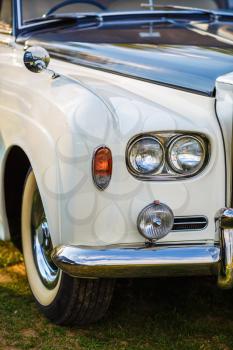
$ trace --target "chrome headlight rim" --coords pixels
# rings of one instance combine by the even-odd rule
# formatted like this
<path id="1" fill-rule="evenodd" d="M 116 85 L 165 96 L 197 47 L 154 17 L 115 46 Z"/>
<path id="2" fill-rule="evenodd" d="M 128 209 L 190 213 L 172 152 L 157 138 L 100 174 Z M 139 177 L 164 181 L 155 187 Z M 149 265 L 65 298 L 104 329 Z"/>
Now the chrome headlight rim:
<path id="1" fill-rule="evenodd" d="M 198 131 L 188 130 L 157 130 L 159 131 L 154 131 L 137 134 L 130 138 L 126 146 L 125 153 L 125 159 L 126 167 L 129 173 L 136 179 L 140 181 L 146 181 L 150 182 L 154 181 L 163 182 L 171 182 L 179 180 L 182 181 L 187 181 L 198 176 L 207 170 L 211 157 L 211 142 L 208 136 L 202 132 Z M 176 139 L 181 136 L 192 137 L 197 138 L 202 144 L 204 148 L 205 152 L 205 159 L 203 164 L 201 168 L 192 173 L 186 173 L 174 171 L 170 165 L 168 159 L 168 150 L 171 143 Z M 129 158 L 129 149 L 139 138 L 150 137 L 155 138 L 159 141 L 162 146 L 164 150 L 165 157 L 164 158 L 163 164 L 156 173 L 146 174 L 136 172 L 130 165 Z"/>
<path id="2" fill-rule="evenodd" d="M 207 150 L 207 145 L 203 138 L 197 135 L 190 134 L 186 134 L 178 135 L 173 137 L 170 141 L 168 145 L 166 157 L 167 162 L 170 168 L 178 175 L 182 176 L 191 177 L 196 175 L 200 173 L 207 163 L 207 154 L 208 148 Z M 200 144 L 203 151 L 203 158 L 198 167 L 197 167 L 193 170 L 189 171 L 185 171 L 177 168 L 173 165 L 173 163 L 171 159 L 171 152 L 173 147 L 175 143 L 185 138 L 189 138 L 194 140 L 198 142 Z"/>
<path id="3" fill-rule="evenodd" d="M 166 154 L 164 146 L 160 140 L 157 137 L 150 134 L 146 134 L 144 135 L 142 137 L 142 135 L 135 138 L 134 138 L 132 142 L 130 142 L 127 148 L 126 159 L 127 167 L 129 168 L 130 172 L 134 174 L 136 176 L 152 176 L 158 174 L 160 171 L 162 167 L 163 169 L 166 159 Z M 162 158 L 159 166 L 156 170 L 152 170 L 148 172 L 144 173 L 138 170 L 133 166 L 131 161 L 130 160 L 130 155 L 133 148 L 139 141 L 147 140 L 145 139 L 150 139 L 157 142 L 161 148 L 162 152 Z"/>

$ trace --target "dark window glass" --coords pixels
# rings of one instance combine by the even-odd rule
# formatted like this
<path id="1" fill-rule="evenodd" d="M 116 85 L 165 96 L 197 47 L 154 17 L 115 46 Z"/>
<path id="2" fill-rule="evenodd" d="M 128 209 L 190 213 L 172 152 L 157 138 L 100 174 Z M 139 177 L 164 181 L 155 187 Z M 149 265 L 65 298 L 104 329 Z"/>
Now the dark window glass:
<path id="1" fill-rule="evenodd" d="M 12 11 L 11 0 L 0 0 L 0 31 L 10 33 L 12 28 Z"/>
<path id="2" fill-rule="evenodd" d="M 233 0 L 153 0 L 153 7 L 160 6 L 172 5 L 189 7 L 192 8 L 197 8 L 208 9 L 212 10 L 220 8 L 229 8 L 229 1 L 233 2 Z M 106 12 L 121 11 L 138 11 L 150 9 L 151 0 L 97 0 L 96 2 L 106 7 Z M 23 11 L 22 12 L 24 21 L 40 17 L 48 11 L 52 7 L 57 4 L 62 2 L 62 0 L 22 0 Z M 83 1 L 82 3 L 65 6 L 59 9 L 56 13 L 73 12 L 101 12 L 102 10 L 95 6 L 90 4 Z"/>

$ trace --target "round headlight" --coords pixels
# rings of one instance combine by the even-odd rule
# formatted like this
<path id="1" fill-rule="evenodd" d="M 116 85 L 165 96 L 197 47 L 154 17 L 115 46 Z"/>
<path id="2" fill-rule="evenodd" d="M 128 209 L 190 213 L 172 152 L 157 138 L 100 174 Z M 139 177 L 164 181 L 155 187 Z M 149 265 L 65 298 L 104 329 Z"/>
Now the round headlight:
<path id="1" fill-rule="evenodd" d="M 174 171 L 179 173 L 190 174 L 194 173 L 201 169 L 205 160 L 205 155 L 206 153 L 204 144 L 199 138 L 191 136 L 180 136 L 174 140 L 171 144 L 169 148 L 169 162 Z"/>
<path id="2" fill-rule="evenodd" d="M 160 143 L 156 138 L 152 137 L 144 137 L 134 142 L 131 146 L 129 150 L 128 158 L 130 165 L 136 172 L 144 174 L 148 174 L 156 172 L 161 166 L 163 162 L 164 156 L 164 152 L 162 147 Z"/>

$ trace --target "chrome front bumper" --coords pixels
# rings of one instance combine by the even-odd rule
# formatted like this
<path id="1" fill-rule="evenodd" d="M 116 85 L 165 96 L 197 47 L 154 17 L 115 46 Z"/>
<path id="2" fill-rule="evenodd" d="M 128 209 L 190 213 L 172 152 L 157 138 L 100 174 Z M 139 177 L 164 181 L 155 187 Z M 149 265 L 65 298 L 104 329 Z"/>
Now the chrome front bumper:
<path id="1" fill-rule="evenodd" d="M 65 272 L 73 276 L 93 278 L 138 277 L 164 276 L 169 275 L 190 275 L 202 274 L 207 275 L 216 274 L 220 255 L 220 249 L 211 245 L 189 246 L 179 246 L 169 247 L 159 246 L 147 247 L 144 245 L 131 247 L 125 246 L 88 247 L 76 246 L 62 246 L 54 250 L 52 258 L 56 265 Z"/>
<path id="2" fill-rule="evenodd" d="M 68 274 L 76 277 L 87 278 L 114 278 L 137 277 L 171 276 L 204 275 L 214 275 L 218 276 L 218 285 L 223 288 L 233 288 L 233 209 L 225 209 L 220 210 L 216 216 L 216 228 L 219 233 L 220 241 L 219 245 L 202 244 L 196 245 L 172 245 L 168 246 L 158 245 L 149 246 L 144 244 L 132 246 L 124 245 L 98 247 L 78 246 L 61 246 L 54 249 L 52 253 L 52 260 L 59 268 Z"/>

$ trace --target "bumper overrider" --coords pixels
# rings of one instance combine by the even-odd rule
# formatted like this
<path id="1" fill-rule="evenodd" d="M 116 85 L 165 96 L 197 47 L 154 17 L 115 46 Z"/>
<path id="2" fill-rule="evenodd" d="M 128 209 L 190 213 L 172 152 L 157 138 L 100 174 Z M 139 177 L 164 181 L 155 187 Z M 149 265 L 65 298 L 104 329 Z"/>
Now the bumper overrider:
<path id="1" fill-rule="evenodd" d="M 69 275 L 82 278 L 109 278 L 171 276 L 204 275 L 212 275 L 217 276 L 218 284 L 221 288 L 229 289 L 233 287 L 233 209 L 229 208 L 223 208 L 217 212 L 215 219 L 216 226 L 219 236 L 219 244 L 206 244 L 172 245 L 168 246 L 157 244 L 116 245 L 99 247 L 81 246 L 61 246 L 54 249 L 52 253 L 52 260 L 59 268 Z"/>

